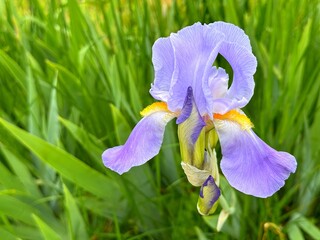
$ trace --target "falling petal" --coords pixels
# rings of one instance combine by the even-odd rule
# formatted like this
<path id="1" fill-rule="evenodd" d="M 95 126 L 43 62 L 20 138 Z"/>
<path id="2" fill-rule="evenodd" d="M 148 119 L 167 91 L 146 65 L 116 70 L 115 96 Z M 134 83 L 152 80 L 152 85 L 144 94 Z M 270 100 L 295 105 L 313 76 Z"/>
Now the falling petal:
<path id="1" fill-rule="evenodd" d="M 233 112 L 229 120 L 226 118 L 223 119 L 223 115 L 215 115 L 216 118 L 214 122 L 217 133 L 218 133 L 223 157 L 221 161 L 221 169 L 231 186 L 244 193 L 255 196 L 264 198 L 272 195 L 282 187 L 291 173 L 295 172 L 297 163 L 293 156 L 285 152 L 279 152 L 273 149 L 264 142 L 251 130 L 249 122 L 246 118 L 246 116 L 240 113 L 238 118 L 235 117 Z"/>
<path id="2" fill-rule="evenodd" d="M 106 150 L 102 155 L 103 162 L 105 166 L 118 173 L 121 174 L 128 171 L 132 167 L 141 165 L 149 160 L 159 153 L 162 142 L 166 124 L 175 117 L 175 114 L 167 111 L 162 108 L 165 106 L 156 106 L 153 108 L 148 110 L 149 114 L 146 112 L 142 112 L 147 115 L 137 124 L 131 133 L 128 139 L 124 145 L 111 148 Z"/>

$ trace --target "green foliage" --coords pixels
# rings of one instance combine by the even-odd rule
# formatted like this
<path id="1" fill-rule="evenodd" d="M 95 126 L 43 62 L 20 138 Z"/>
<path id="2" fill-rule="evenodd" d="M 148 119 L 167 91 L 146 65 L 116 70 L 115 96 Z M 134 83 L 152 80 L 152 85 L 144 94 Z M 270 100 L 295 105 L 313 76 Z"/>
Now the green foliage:
<path id="1" fill-rule="evenodd" d="M 320 137 L 320 46 L 320 4 L 318 0 L 222 1 L 165 0 L 105 1 L 50 0 L 42 1 L 36 0 L 14 1 L 0 1 L 0 223 L 0 239 L 237 239 L 320 239 L 320 173 Z M 227 21 L 242 27 L 249 36 L 254 52 L 258 60 L 255 95 L 245 110 L 255 124 L 255 131 L 273 147 L 293 153 L 299 162 L 297 171 L 277 194 L 267 199 L 259 199 L 236 192 L 235 213 L 230 216 L 220 232 L 216 232 L 217 215 L 204 218 L 197 213 L 196 204 L 199 190 L 189 185 L 181 169 L 176 129 L 172 123 L 168 125 L 162 149 L 159 155 L 149 163 L 120 176 L 104 168 L 100 156 L 105 148 L 123 144 L 134 125 L 139 119 L 139 111 L 153 101 L 148 92 L 153 76 L 151 57 L 152 44 L 158 37 L 165 36 L 197 21 L 208 23 L 219 20 Z"/>

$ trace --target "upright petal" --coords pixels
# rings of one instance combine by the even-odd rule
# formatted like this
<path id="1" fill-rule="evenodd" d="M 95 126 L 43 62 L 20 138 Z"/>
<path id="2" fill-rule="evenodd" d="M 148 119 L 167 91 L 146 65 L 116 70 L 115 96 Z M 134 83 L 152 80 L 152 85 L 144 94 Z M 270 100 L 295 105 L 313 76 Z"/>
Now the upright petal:
<path id="1" fill-rule="evenodd" d="M 154 68 L 155 76 L 154 82 L 150 90 L 150 93 L 155 99 L 167 102 L 169 96 L 169 92 L 171 84 L 174 67 L 174 55 L 172 46 L 171 42 L 169 38 L 159 38 L 154 44 L 152 48 L 152 60 Z"/>
<path id="2" fill-rule="evenodd" d="M 168 122 L 175 117 L 175 114 L 167 111 L 162 105 L 157 104 L 160 106 L 153 107 L 149 107 L 148 114 L 144 111 L 146 115 L 135 127 L 129 137 L 125 144 L 121 146 L 117 146 L 106 150 L 102 155 L 103 162 L 105 166 L 118 173 L 121 174 L 128 171 L 132 167 L 141 165 L 143 164 L 158 154 L 162 143 L 165 127 Z"/>
<path id="3" fill-rule="evenodd" d="M 168 100 L 168 106 L 171 111 L 175 111 L 181 109 L 184 103 L 185 95 L 189 86 L 193 88 L 194 99 L 201 115 L 206 114 L 210 110 L 208 107 L 207 100 L 203 92 L 202 85 L 203 78 L 210 73 L 210 70 L 215 59 L 218 53 L 219 46 L 223 39 L 224 35 L 217 31 L 211 29 L 206 25 L 198 23 L 180 30 L 178 33 L 171 34 L 170 38 L 174 52 L 174 69 L 170 91 L 170 96 Z"/>
<path id="4" fill-rule="evenodd" d="M 221 68 L 212 67 L 208 76 L 208 78 L 204 79 L 203 83 L 202 84 L 203 91 L 208 103 L 208 107 L 211 109 L 208 112 L 208 116 L 212 116 L 214 112 L 216 113 L 220 113 L 226 111 L 227 108 L 228 110 L 228 101 L 224 101 L 227 103 L 221 104 L 222 101 L 226 96 L 228 89 L 228 85 L 229 77 L 225 70 Z"/>
<path id="5" fill-rule="evenodd" d="M 216 30 L 224 33 L 225 35 L 225 41 L 230 43 L 232 42 L 236 43 L 241 46 L 244 47 L 250 51 L 252 50 L 249 38 L 248 37 L 242 29 L 232 24 L 220 21 L 218 21 L 208 25 L 210 27 L 211 27 Z"/>
<path id="6" fill-rule="evenodd" d="M 255 72 L 257 64 L 256 59 L 252 53 L 250 42 L 248 37 L 243 30 L 229 23 L 217 22 L 209 25 L 198 23 L 184 28 L 176 33 L 172 33 L 170 37 L 158 39 L 153 47 L 153 61 L 155 72 L 155 79 L 150 91 L 151 95 L 158 100 L 166 101 L 170 110 L 174 112 L 181 110 L 184 105 L 185 94 L 189 86 L 193 87 L 193 92 L 195 101 L 201 116 L 207 115 L 212 116 L 212 112 L 224 113 L 232 109 L 245 106 L 251 98 L 253 94 L 254 85 L 253 76 Z M 219 52 L 229 63 L 233 70 L 233 81 L 229 89 L 225 89 L 228 85 L 227 80 L 221 70 L 217 70 L 212 66 Z M 218 92 L 223 90 L 218 98 L 212 95 L 212 92 Z M 212 84 L 212 79 L 217 83 Z"/>
<path id="7" fill-rule="evenodd" d="M 253 76 L 256 70 L 257 64 L 256 58 L 252 53 L 251 47 L 249 39 L 242 29 L 230 23 L 218 22 L 208 25 L 208 26 L 217 31 L 219 31 L 225 35 L 225 38 L 219 48 L 219 53 L 228 61 L 232 68 L 233 72 L 233 80 L 231 85 L 226 96 L 215 103 L 220 105 L 219 113 L 224 113 L 232 109 L 244 107 L 248 103 L 251 98 L 253 94 L 254 87 L 254 83 Z M 221 106 L 225 106 L 225 109 L 221 108 Z"/>
<path id="8" fill-rule="evenodd" d="M 219 138 L 223 157 L 221 161 L 221 168 L 223 173 L 229 182 L 231 186 L 244 193 L 255 196 L 264 198 L 272 195 L 282 187 L 291 173 L 295 172 L 297 164 L 295 158 L 287 152 L 279 152 L 273 149 L 264 142 L 252 131 L 248 120 L 245 115 L 239 113 L 238 119 L 236 115 L 231 116 L 217 115 L 215 113 L 215 118 L 214 122 Z"/>

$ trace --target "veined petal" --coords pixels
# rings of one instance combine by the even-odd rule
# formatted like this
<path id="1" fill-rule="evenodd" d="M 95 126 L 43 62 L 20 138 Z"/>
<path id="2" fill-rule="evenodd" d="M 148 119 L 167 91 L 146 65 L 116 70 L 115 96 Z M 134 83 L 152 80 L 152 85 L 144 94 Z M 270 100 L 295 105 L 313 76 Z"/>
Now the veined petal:
<path id="1" fill-rule="evenodd" d="M 204 77 L 202 84 L 203 92 L 207 100 L 208 108 L 209 108 L 207 112 L 208 116 L 212 116 L 214 112 L 224 112 L 226 108 L 227 110 L 228 108 L 228 102 L 231 100 L 227 100 L 227 103 L 223 104 L 219 104 L 226 96 L 228 89 L 228 83 L 229 77 L 225 70 L 222 68 L 216 68 L 214 65 L 210 70 L 210 72 L 206 79 Z"/>
<path id="2" fill-rule="evenodd" d="M 285 183 L 284 181 L 289 177 L 290 173 L 295 172 L 297 164 L 295 158 L 287 152 L 280 152 L 273 149 L 264 142 L 251 130 L 250 121 L 244 114 L 240 113 L 238 117 L 233 111 L 233 117 L 215 114 L 214 124 L 219 137 L 223 157 L 221 161 L 221 169 L 231 186 L 244 193 L 255 196 L 264 198 L 272 195 L 282 187 Z"/>
<path id="3" fill-rule="evenodd" d="M 156 103 L 146 108 L 141 114 L 146 116 L 140 120 L 131 133 L 125 144 L 121 146 L 117 146 L 106 150 L 102 155 L 103 162 L 105 166 L 118 173 L 121 174 L 128 171 L 132 167 L 141 165 L 143 164 L 158 154 L 162 143 L 166 124 L 177 115 L 168 111 L 165 104 L 161 103 Z"/>
<path id="4" fill-rule="evenodd" d="M 242 29 L 232 24 L 224 22 L 219 21 L 208 25 L 210 27 L 211 27 L 216 30 L 224 33 L 226 38 L 225 41 L 230 43 L 233 42 L 238 44 L 239 45 L 244 47 L 250 51 L 252 50 L 250 43 L 250 41 L 248 37 Z"/>
<path id="5" fill-rule="evenodd" d="M 242 29 L 230 23 L 218 22 L 208 25 L 208 26 L 217 31 L 219 31 L 225 35 L 225 39 L 221 44 L 219 48 L 219 53 L 228 61 L 232 68 L 233 72 L 233 81 L 225 97 L 217 100 L 214 107 L 215 108 L 214 112 L 224 113 L 232 109 L 244 107 L 249 101 L 253 95 L 254 85 L 253 76 L 256 70 L 257 64 L 256 58 L 252 53 L 251 47 L 249 39 Z"/>
<path id="6" fill-rule="evenodd" d="M 170 91 L 169 93 L 168 106 L 171 111 L 176 111 L 182 108 L 184 103 L 185 95 L 189 86 L 193 87 L 193 93 L 195 101 L 201 115 L 205 115 L 208 111 L 207 100 L 203 92 L 202 85 L 202 80 L 209 76 L 210 70 L 215 59 L 218 53 L 219 47 L 224 37 L 222 33 L 209 28 L 207 25 L 203 25 L 199 23 L 194 24 L 194 25 L 186 27 L 178 32 L 170 35 L 170 41 L 171 41 L 174 53 L 174 69 Z"/>
<path id="7" fill-rule="evenodd" d="M 212 95 L 213 99 L 216 99 L 224 97 L 227 92 L 228 87 L 228 83 L 229 77 L 225 70 L 223 68 L 219 68 L 213 67 L 212 69 L 213 71 L 211 72 L 213 72 L 208 79 L 208 88 L 211 92 L 211 97 Z"/>
<path id="8" fill-rule="evenodd" d="M 257 62 L 255 56 L 250 52 L 246 49 L 234 43 L 226 43 L 221 47 L 220 52 L 226 59 L 230 64 L 233 70 L 233 81 L 228 91 L 227 95 L 227 99 L 230 99 L 230 103 L 228 109 L 229 110 L 236 108 L 240 108 L 245 106 L 249 101 L 253 95 L 254 87 L 255 86 L 253 76 L 256 70 Z"/>
<path id="9" fill-rule="evenodd" d="M 171 84 L 174 67 L 174 55 L 172 46 L 171 42 L 169 38 L 159 38 L 154 44 L 152 48 L 152 60 L 154 68 L 155 73 L 155 77 L 154 82 L 150 90 L 150 94 L 156 99 L 167 102 L 169 96 L 169 92 Z"/>

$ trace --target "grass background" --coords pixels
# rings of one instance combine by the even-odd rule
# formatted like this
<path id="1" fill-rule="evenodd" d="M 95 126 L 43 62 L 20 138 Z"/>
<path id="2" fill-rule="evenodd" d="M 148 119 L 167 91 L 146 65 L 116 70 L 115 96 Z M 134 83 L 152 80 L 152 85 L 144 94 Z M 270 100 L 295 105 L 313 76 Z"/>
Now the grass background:
<path id="1" fill-rule="evenodd" d="M 177 239 L 320 239 L 320 94 L 320 2 L 316 0 L 250 0 L 224 1 L 160 0 L 100 0 L 83 1 L 69 0 L 28 0 L 20 1 L 0 0 L 0 7 L 0 239 Z M 180 165 L 179 147 L 174 123 L 167 125 L 163 147 L 159 155 L 147 164 L 133 169 L 122 176 L 105 169 L 101 162 L 101 154 L 105 148 L 123 144 L 134 125 L 140 120 L 139 111 L 154 101 L 148 93 L 153 78 L 151 46 L 158 37 L 165 36 L 195 22 L 210 23 L 219 20 L 230 22 L 242 27 L 248 35 L 258 60 L 255 94 L 245 110 L 255 125 L 255 132 L 276 149 L 290 152 L 297 157 L 298 168 L 278 193 L 268 199 L 259 199 L 236 192 L 236 211 L 229 218 L 219 234 L 215 231 L 217 216 L 203 217 L 197 213 L 196 204 L 199 190 L 188 183 Z"/>

